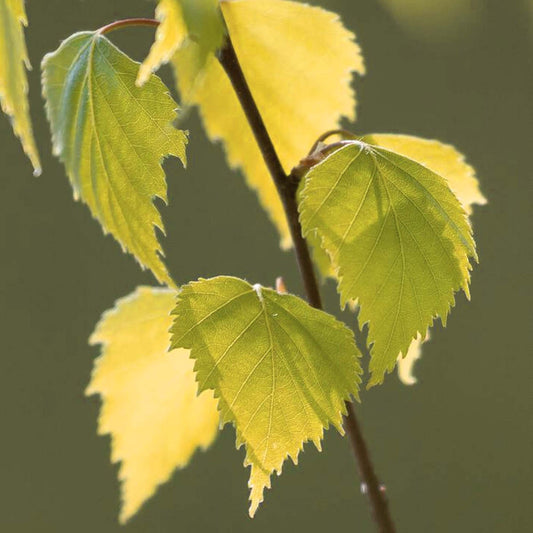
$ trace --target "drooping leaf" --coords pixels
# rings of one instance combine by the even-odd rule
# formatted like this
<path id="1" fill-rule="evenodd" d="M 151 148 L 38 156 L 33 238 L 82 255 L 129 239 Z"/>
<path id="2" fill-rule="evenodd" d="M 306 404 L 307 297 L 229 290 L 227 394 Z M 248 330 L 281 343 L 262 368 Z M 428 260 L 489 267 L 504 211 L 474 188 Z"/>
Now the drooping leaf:
<path id="1" fill-rule="evenodd" d="M 468 215 L 472 214 L 474 204 L 483 205 L 488 202 L 481 192 L 474 168 L 467 163 L 464 155 L 451 145 L 442 143 L 436 140 L 430 140 L 408 135 L 386 134 L 372 134 L 364 137 L 365 142 L 377 145 L 405 156 L 426 166 L 447 180 L 449 186 L 460 202 Z M 429 331 L 425 339 L 420 336 L 413 340 L 405 358 L 400 355 L 398 359 L 398 374 L 401 381 L 407 385 L 414 385 L 417 381 L 413 373 L 414 363 L 421 357 L 424 344 L 429 340 Z"/>
<path id="2" fill-rule="evenodd" d="M 363 137 L 364 141 L 398 153 L 426 166 L 445 179 L 452 191 L 461 203 L 468 215 L 472 214 L 473 204 L 486 205 L 486 198 L 481 193 L 474 169 L 465 161 L 465 157 L 452 146 L 435 140 L 428 140 L 408 135 L 386 134 L 373 134 Z M 417 382 L 413 374 L 413 366 L 416 360 L 420 358 L 423 346 L 429 338 L 429 333 L 424 339 L 419 335 L 411 344 L 405 357 L 400 354 L 398 358 L 398 374 L 402 382 L 408 386 Z M 322 248 L 320 238 L 314 234 L 308 236 L 308 241 L 313 254 L 313 259 L 318 270 L 324 278 L 330 277 L 335 279 L 335 270 L 326 251 Z"/>
<path id="3" fill-rule="evenodd" d="M 27 95 L 28 91 L 28 83 L 25 69 L 31 69 L 25 42 L 23 27 L 28 24 L 23 0 L 0 0 L 0 102 L 2 111 L 11 117 L 14 132 L 20 139 L 24 150 L 33 165 L 35 175 L 40 175 L 41 167 L 38 152 L 33 135 Z"/>
<path id="4" fill-rule="evenodd" d="M 430 140 L 408 135 L 386 134 L 372 134 L 362 138 L 366 142 L 383 147 L 406 157 L 426 166 L 445 179 L 469 216 L 472 212 L 472 204 L 484 205 L 487 201 L 481 192 L 474 168 L 465 161 L 465 156 L 458 151 L 452 145 L 442 143 L 436 140 Z"/>
<path id="5" fill-rule="evenodd" d="M 138 85 L 145 84 L 151 72 L 156 70 L 164 63 L 168 63 L 176 51 L 182 47 L 188 40 L 195 42 L 201 52 L 202 58 L 198 63 L 197 68 L 201 68 L 207 59 L 208 54 L 215 51 L 221 45 L 224 32 L 224 26 L 220 14 L 218 0 L 160 0 L 156 8 L 156 17 L 161 23 L 156 32 L 156 38 L 148 56 L 140 67 L 137 81 Z"/>
<path id="6" fill-rule="evenodd" d="M 317 137 L 325 130 L 336 127 L 343 116 L 351 120 L 355 119 L 355 98 L 350 83 L 353 72 L 364 74 L 363 60 L 353 34 L 345 29 L 336 14 L 305 4 L 283 0 L 239 0 L 220 4 L 229 33 L 248 83 L 285 170 L 289 172 L 306 154 Z M 283 248 L 290 246 L 290 237 L 282 206 L 246 119 L 228 79 L 215 58 L 211 56 L 202 75 L 198 71 L 198 52 L 192 43 L 177 53 L 174 61 L 180 94 L 193 104 L 197 104 L 207 132 L 211 140 L 223 140 L 229 164 L 242 169 L 251 188 L 257 191 L 261 203 L 280 233 Z"/>
<path id="7" fill-rule="evenodd" d="M 168 480 L 176 468 L 182 468 L 188 464 L 195 450 L 209 447 L 217 432 L 219 418 L 215 400 L 209 390 L 199 395 L 189 351 L 182 349 L 167 352 L 170 340 L 169 328 L 172 321 L 170 313 L 175 303 L 175 292 L 169 290 L 140 287 L 133 293 L 117 302 L 114 308 L 104 313 L 90 340 L 91 344 L 102 344 L 102 353 L 96 361 L 87 394 L 100 394 L 102 399 L 99 427 L 99 434 L 110 434 L 112 438 L 112 462 L 121 462 L 119 477 L 122 483 L 122 497 L 121 522 L 127 521 L 156 490 L 158 486 Z"/>
<path id="8" fill-rule="evenodd" d="M 352 395 L 357 398 L 360 370 L 357 351 L 352 332 L 331 316 L 308 305 L 301 299 L 231 277 L 218 277 L 192 283 L 184 287 L 179 294 L 172 329 L 172 347 L 191 348 L 200 391 L 213 389 L 218 400 L 223 423 L 233 422 L 236 429 L 238 446 L 245 445 L 246 451 L 245 465 L 251 465 L 249 486 L 251 490 L 250 516 L 253 516 L 263 498 L 264 488 L 270 488 L 270 477 L 273 472 L 280 473 L 285 459 L 289 456 L 295 463 L 305 441 L 313 441 L 319 450 L 324 429 L 332 424 L 342 432 L 342 415 L 345 411 L 344 401 Z"/>
<path id="9" fill-rule="evenodd" d="M 419 334 L 424 335 L 437 316 L 444 322 L 454 301 L 454 293 L 462 288 L 469 297 L 470 258 L 477 259 L 472 233 L 466 214 L 444 179 L 424 166 L 396 153 L 354 140 L 330 155 L 307 174 L 300 202 L 300 215 L 304 233 L 317 231 L 335 269 L 342 305 L 354 299 L 360 304 L 360 323 L 369 322 L 368 343 L 373 343 L 370 369 L 372 374 L 369 385 L 382 383 L 385 373 L 393 370 L 399 353 L 406 354 L 411 341 Z"/>
<path id="10" fill-rule="evenodd" d="M 110 232 L 126 250 L 133 254 L 142 266 L 150 268 L 159 281 L 169 284 L 173 283 L 161 259 L 162 251 L 155 234 L 154 226 L 164 231 L 161 217 L 152 200 L 157 197 L 165 201 L 167 196 L 165 176 L 160 162 L 168 155 L 179 157 L 185 165 L 186 134 L 174 128 L 171 123 L 176 117 L 176 105 L 161 80 L 153 75 L 141 89 L 134 84 L 139 66 L 96 31 L 75 34 L 62 43 L 58 50 L 43 58 L 43 90 L 53 138 L 54 152 L 65 165 L 76 199 L 80 198 L 87 203 L 94 217 L 99 220 L 105 232 Z"/>

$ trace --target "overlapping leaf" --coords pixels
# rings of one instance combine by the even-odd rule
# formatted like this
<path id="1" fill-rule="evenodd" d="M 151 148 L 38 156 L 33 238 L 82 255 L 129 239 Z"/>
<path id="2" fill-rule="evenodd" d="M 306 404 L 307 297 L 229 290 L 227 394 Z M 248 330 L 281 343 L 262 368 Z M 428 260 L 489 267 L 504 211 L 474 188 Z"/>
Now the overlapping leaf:
<path id="1" fill-rule="evenodd" d="M 481 205 L 486 204 L 486 199 L 480 190 L 474 168 L 467 163 L 464 155 L 451 145 L 442 143 L 436 140 L 430 140 L 408 135 L 388 134 L 372 134 L 363 138 L 364 141 L 397 153 L 426 166 L 446 180 L 450 188 L 461 203 L 465 211 L 470 215 L 474 204 Z"/>
<path id="2" fill-rule="evenodd" d="M 467 214 L 472 214 L 473 204 L 483 205 L 487 202 L 480 190 L 474 169 L 465 160 L 465 156 L 452 146 L 435 140 L 429 140 L 409 135 L 387 134 L 372 134 L 362 137 L 364 141 L 387 149 L 414 160 L 426 166 L 445 179 L 452 191 L 458 198 Z M 421 335 L 413 341 L 406 356 L 400 355 L 398 359 L 398 374 L 402 382 L 406 384 L 413 384 L 417 381 L 413 374 L 413 364 L 421 355 L 422 347 L 429 338 L 429 333 L 423 339 Z M 313 253 L 313 261 L 324 278 L 331 277 L 335 278 L 335 270 L 327 253 L 322 247 L 320 240 L 314 233 L 307 237 Z"/>
<path id="3" fill-rule="evenodd" d="M 76 199 L 80 198 L 87 203 L 94 217 L 100 221 L 105 232 L 109 232 L 121 243 L 122 247 L 133 254 L 142 266 L 150 268 L 160 282 L 173 283 L 161 259 L 162 251 L 155 234 L 155 226 L 163 231 L 163 224 L 159 213 L 153 203 L 155 196 L 166 201 L 166 180 L 160 161 L 169 154 L 178 157 L 185 163 L 186 134 L 171 125 L 176 116 L 176 106 L 163 83 L 153 74 L 141 89 L 134 84 L 139 66 L 98 33 L 84 32 L 72 36 L 62 43 L 58 50 L 45 56 L 43 63 L 43 90 L 53 138 L 54 151 L 65 165 Z"/>
<path id="4" fill-rule="evenodd" d="M 91 344 L 102 344 L 102 353 L 96 362 L 87 394 L 100 394 L 103 401 L 99 421 L 99 433 L 112 435 L 112 462 L 122 462 L 119 475 L 122 482 L 122 497 L 121 522 L 128 520 L 155 491 L 159 485 L 168 480 L 175 469 L 186 466 L 196 449 L 208 447 L 216 436 L 219 418 L 215 400 L 209 390 L 199 395 L 188 350 L 178 349 L 167 353 L 170 339 L 169 328 L 172 321 L 170 313 L 175 303 L 175 291 L 142 287 L 128 296 L 118 301 L 114 308 L 105 313 L 91 338 Z"/>
<path id="5" fill-rule="evenodd" d="M 148 56 L 139 69 L 137 82 L 140 86 L 146 82 L 151 72 L 155 71 L 161 64 L 169 62 L 176 51 L 190 41 L 195 42 L 202 58 L 197 65 L 199 69 L 205 64 L 208 54 L 215 51 L 221 45 L 224 29 L 219 11 L 218 0 L 160 0 L 156 8 L 156 17 L 161 23 L 156 32 L 156 38 Z"/>
<path id="6" fill-rule="evenodd" d="M 35 175 L 39 175 L 41 171 L 39 156 L 33 135 L 27 95 L 28 91 L 28 83 L 25 69 L 31 69 L 25 43 L 23 27 L 28 25 L 25 11 L 24 0 L 0 0 L 0 102 L 3 112 L 11 117 L 14 132 L 20 139 L 24 150 L 33 165 Z"/>
<path id="7" fill-rule="evenodd" d="M 410 158 L 426 166 L 447 180 L 448 185 L 461 203 L 468 215 L 472 214 L 473 204 L 482 205 L 486 204 L 487 200 L 481 192 L 474 168 L 467 163 L 464 156 L 451 145 L 442 143 L 436 140 L 430 140 L 408 135 L 386 134 L 374 134 L 364 137 L 365 142 L 377 145 Z M 412 342 L 405 357 L 400 356 L 398 360 L 398 374 L 402 382 L 407 385 L 414 385 L 417 381 L 413 373 L 413 364 L 421 357 L 423 345 L 429 340 L 429 333 L 424 339 L 420 336 Z"/>
<path id="8" fill-rule="evenodd" d="M 270 487 L 270 477 L 273 472 L 280 473 L 285 459 L 290 456 L 295 463 L 304 443 L 310 440 L 319 448 L 324 429 L 331 423 L 341 431 L 344 402 L 352 395 L 357 397 L 360 371 L 357 351 L 351 331 L 331 316 L 313 308 L 295 296 L 283 294 L 230 277 L 218 277 L 189 284 L 180 291 L 175 312 L 176 319 L 172 329 L 172 347 L 191 348 L 200 391 L 213 389 L 218 400 L 223 423 L 232 422 L 236 427 L 238 447 L 244 443 L 246 450 L 245 465 L 251 465 L 250 481 L 251 499 L 250 515 L 254 514 L 263 498 L 264 489 Z"/>
<path id="9" fill-rule="evenodd" d="M 183 18 L 183 14 L 180 3 L 176 0 L 160 0 L 156 8 L 156 17 L 160 24 L 156 31 L 155 41 L 151 48 L 148 56 L 144 61 L 139 69 L 137 80 L 137 85 L 143 85 L 149 78 L 152 72 L 154 72 L 164 63 L 169 62 L 173 55 L 185 41 L 188 33 L 186 24 Z"/>
<path id="10" fill-rule="evenodd" d="M 356 299 L 360 306 L 360 323 L 369 322 L 369 342 L 373 343 L 370 369 L 372 373 L 370 385 L 381 383 L 385 373 L 392 370 L 399 354 L 406 354 L 411 341 L 419 334 L 424 335 L 436 316 L 445 322 L 457 290 L 463 289 L 468 296 L 470 258 L 477 259 L 471 230 L 465 212 L 444 179 L 426 167 L 396 153 L 355 140 L 340 149 L 313 168 L 307 175 L 300 202 L 301 221 L 305 233 L 317 232 L 336 272 L 342 304 Z"/>
<path id="11" fill-rule="evenodd" d="M 246 78 L 285 170 L 290 171 L 307 152 L 317 137 L 325 130 L 336 127 L 341 117 L 355 119 L 355 104 L 354 93 L 350 85 L 352 72 L 364 73 L 363 61 L 353 34 L 345 29 L 336 14 L 304 4 L 283 0 L 241 0 L 220 2 L 228 30 Z M 198 105 L 207 133 L 212 140 L 223 140 L 230 166 L 242 169 L 250 186 L 257 191 L 261 203 L 278 229 L 284 247 L 290 246 L 290 237 L 282 206 L 246 119 L 227 77 L 214 57 L 209 60 L 203 74 L 198 73 L 198 52 L 193 42 L 176 54 L 174 62 L 178 79 L 178 88 L 183 97 Z"/>

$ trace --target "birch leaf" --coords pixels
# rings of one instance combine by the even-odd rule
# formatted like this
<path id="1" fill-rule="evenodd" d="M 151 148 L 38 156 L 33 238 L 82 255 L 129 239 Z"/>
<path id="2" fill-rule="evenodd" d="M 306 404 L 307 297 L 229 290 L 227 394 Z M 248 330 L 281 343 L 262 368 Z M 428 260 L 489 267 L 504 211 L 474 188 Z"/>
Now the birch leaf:
<path id="1" fill-rule="evenodd" d="M 0 102 L 2 111 L 11 117 L 14 133 L 19 137 L 24 150 L 33 165 L 35 175 L 40 175 L 41 167 L 38 152 L 33 135 L 27 95 L 28 89 L 26 70 L 31 68 L 28 57 L 24 36 L 23 26 L 27 26 L 27 19 L 23 0 L 0 0 Z"/>
<path id="2" fill-rule="evenodd" d="M 488 202 L 480 190 L 474 168 L 467 163 L 464 155 L 451 145 L 442 143 L 436 140 L 430 140 L 408 135 L 386 134 L 372 134 L 362 138 L 365 142 L 380 146 L 414 160 L 426 166 L 446 180 L 451 190 L 457 197 L 469 216 L 472 212 L 473 204 L 483 205 Z"/>
<path id="3" fill-rule="evenodd" d="M 337 15 L 317 7 L 284 0 L 240 0 L 220 2 L 220 6 L 231 38 L 246 78 L 284 168 L 288 172 L 304 157 L 317 137 L 326 130 L 337 127 L 341 117 L 355 120 L 355 98 L 350 83 L 353 72 L 364 74 L 363 60 L 353 34 L 344 28 Z M 260 202 L 279 231 L 283 247 L 289 247 L 291 242 L 282 206 L 249 126 L 228 79 L 215 58 L 210 58 L 203 73 L 198 73 L 198 53 L 193 43 L 176 54 L 174 62 L 178 80 L 178 88 L 182 96 L 198 106 L 208 136 L 213 140 L 223 140 L 228 161 L 232 167 L 242 169 L 250 187 L 257 192 Z"/>
<path id="4" fill-rule="evenodd" d="M 186 134 L 172 127 L 177 107 L 160 79 L 152 75 L 147 83 L 141 88 L 135 86 L 138 65 L 97 32 L 83 32 L 72 35 L 54 52 L 46 55 L 43 61 L 43 91 L 52 132 L 54 151 L 65 165 L 76 199 L 81 198 L 89 207 L 93 216 L 99 220 L 105 233 L 109 232 L 118 240 L 124 249 L 133 254 L 142 266 L 150 268 L 159 281 L 168 284 L 173 283 L 161 259 L 162 251 L 155 234 L 154 226 L 164 231 L 161 217 L 153 202 L 155 196 L 166 202 L 167 196 L 165 176 L 161 164 L 163 158 L 169 155 L 179 157 L 185 165 Z"/>
<path id="5" fill-rule="evenodd" d="M 114 308 L 104 313 L 90 340 L 91 344 L 101 344 L 101 354 L 96 361 L 87 394 L 100 394 L 102 401 L 99 423 L 99 433 L 112 435 L 112 462 L 121 462 L 119 475 L 122 487 L 122 505 L 120 520 L 125 523 L 156 490 L 158 486 L 168 480 L 176 468 L 184 468 L 198 448 L 206 449 L 213 441 L 217 432 L 219 418 L 215 400 L 209 391 L 197 395 L 198 390 L 193 370 L 193 363 L 187 350 L 180 349 L 167 352 L 170 340 L 169 328 L 172 321 L 170 313 L 175 303 L 175 291 L 140 287 L 133 293 L 117 302 Z"/>
<path id="6" fill-rule="evenodd" d="M 357 140 L 346 144 L 310 170 L 306 177 L 300 203 L 300 214 L 304 233 L 317 232 L 336 272 L 342 305 L 356 299 L 360 307 L 360 321 L 369 323 L 368 339 L 372 346 L 370 368 L 372 375 L 368 386 L 382 383 L 385 374 L 393 369 L 399 354 L 406 354 L 411 341 L 419 334 L 424 335 L 437 316 L 445 323 L 448 312 L 455 302 L 454 293 L 462 288 L 469 297 L 470 258 L 477 260 L 471 228 L 465 212 L 444 179 L 424 166 L 396 153 Z"/>
<path id="7" fill-rule="evenodd" d="M 154 72 L 163 64 L 169 62 L 176 51 L 182 46 L 186 39 L 188 33 L 186 24 L 183 18 L 183 14 L 180 3 L 176 0 L 160 0 L 155 11 L 156 19 L 161 22 L 156 31 L 155 37 L 155 41 L 150 50 L 149 54 L 139 69 L 137 80 L 137 85 L 141 86 L 148 81 L 150 74 Z"/>
<path id="8" fill-rule="evenodd" d="M 436 140 L 429 140 L 409 135 L 387 134 L 372 134 L 363 138 L 366 142 L 377 145 L 405 156 L 426 166 L 447 180 L 449 186 L 460 202 L 468 215 L 472 214 L 474 204 L 483 205 L 488 202 L 481 192 L 474 168 L 467 163 L 464 155 L 451 145 L 442 143 Z M 398 358 L 398 376 L 404 385 L 412 385 L 417 382 L 413 369 L 415 362 L 421 357 L 424 344 L 429 340 L 429 333 L 423 338 L 420 334 L 411 344 L 404 359 L 401 354 Z"/>
<path id="9" fill-rule="evenodd" d="M 168 63 L 176 51 L 182 47 L 189 40 L 196 42 L 203 58 L 198 65 L 199 69 L 205 64 L 208 54 L 215 51 L 221 45 L 224 32 L 224 27 L 220 16 L 218 0 L 160 0 L 156 8 L 156 17 L 161 23 L 156 32 L 155 41 L 151 48 L 149 55 L 140 67 L 137 81 L 138 85 L 143 85 L 147 80 L 151 72 L 155 71 L 164 63 Z"/>
<path id="10" fill-rule="evenodd" d="M 253 516 L 263 498 L 264 488 L 270 488 L 270 477 L 273 472 L 281 473 L 283 463 L 289 456 L 295 464 L 305 441 L 313 441 L 319 450 L 324 429 L 332 424 L 342 433 L 342 415 L 345 411 L 345 401 L 357 396 L 360 370 L 357 351 L 352 332 L 332 316 L 311 307 L 299 298 L 229 277 L 218 277 L 192 283 L 184 287 L 179 294 L 175 311 L 176 319 L 171 331 L 173 348 L 190 348 L 195 365 L 200 391 L 213 389 L 218 400 L 223 424 L 234 423 L 237 435 L 237 446 L 244 444 L 246 451 L 245 465 L 251 465 L 249 485 L 251 492 L 250 516 Z"/>

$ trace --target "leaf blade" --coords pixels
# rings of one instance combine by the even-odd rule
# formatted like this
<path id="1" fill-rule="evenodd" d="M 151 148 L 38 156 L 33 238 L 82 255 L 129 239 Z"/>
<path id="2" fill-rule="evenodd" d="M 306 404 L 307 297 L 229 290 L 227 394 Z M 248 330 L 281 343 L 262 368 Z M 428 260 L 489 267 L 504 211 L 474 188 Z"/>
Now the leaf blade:
<path id="1" fill-rule="evenodd" d="M 140 86 L 144 85 L 152 73 L 156 71 L 163 63 L 169 62 L 173 55 L 185 41 L 188 32 L 181 7 L 177 0 L 160 0 L 156 8 L 155 14 L 156 18 L 160 23 L 156 31 L 155 40 L 146 59 L 141 64 L 136 82 Z"/>
<path id="2" fill-rule="evenodd" d="M 357 360 L 358 354 L 352 334 L 345 326 L 326 313 L 312 308 L 295 296 L 277 293 L 235 278 L 222 276 L 189 284 L 179 294 L 175 314 L 177 318 L 172 328 L 172 347 L 191 347 L 200 390 L 213 389 L 218 400 L 222 423 L 233 423 L 236 427 L 238 447 L 244 444 L 246 448 L 245 466 L 252 466 L 249 483 L 252 517 L 262 500 L 264 488 L 270 488 L 270 475 L 275 471 L 280 473 L 284 460 L 290 456 L 295 463 L 304 443 L 311 439 L 319 449 L 324 429 L 333 424 L 341 432 L 344 403 L 352 395 L 357 398 L 360 369 Z"/>
<path id="3" fill-rule="evenodd" d="M 101 345 L 101 353 L 95 362 L 90 384 L 86 391 L 86 395 L 99 394 L 103 400 L 98 425 L 100 434 L 110 434 L 112 438 L 112 462 L 121 462 L 119 477 L 121 484 L 122 506 L 119 520 L 123 523 L 130 519 L 159 486 L 169 480 L 175 468 L 185 468 L 197 448 L 206 449 L 214 440 L 217 432 L 219 417 L 215 401 L 208 391 L 197 396 L 198 389 L 193 371 L 193 365 L 187 350 L 175 350 L 167 353 L 170 337 L 168 330 L 172 321 L 170 314 L 175 302 L 175 291 L 140 286 L 130 295 L 117 301 L 112 309 L 104 313 L 89 342 Z"/>
<path id="4" fill-rule="evenodd" d="M 193 42 L 197 45 L 198 51 L 195 68 L 200 72 L 205 67 L 208 57 L 221 46 L 225 29 L 220 13 L 218 0 L 159 0 L 155 14 L 160 23 L 156 33 L 156 37 L 149 54 L 139 69 L 137 84 L 142 86 L 146 81 L 150 73 L 158 69 L 162 64 L 170 62 L 174 54 L 189 43 Z"/>
<path id="5" fill-rule="evenodd" d="M 176 106 L 162 82 L 154 76 L 141 88 L 135 86 L 138 65 L 115 47 L 101 34 L 90 32 L 81 32 L 70 37 L 54 52 L 46 55 L 42 62 L 43 88 L 48 118 L 51 126 L 54 152 L 65 165 L 76 199 L 82 199 L 89 207 L 93 216 L 99 220 L 105 233 L 111 233 L 124 249 L 133 254 L 143 268 L 150 268 L 158 280 L 169 285 L 174 284 L 162 260 L 163 252 L 155 233 L 155 227 L 165 232 L 160 215 L 153 203 L 155 196 L 167 202 L 165 176 L 161 164 L 162 159 L 170 155 L 180 158 L 185 165 L 186 134 L 172 127 Z"/>
<path id="6" fill-rule="evenodd" d="M 2 28 L 0 32 L 0 102 L 2 111 L 10 117 L 15 135 L 20 139 L 23 148 L 34 168 L 34 175 L 39 176 L 41 172 L 41 164 L 33 133 L 29 108 L 28 96 L 28 84 L 26 70 L 31 68 L 28 57 L 23 28 L 28 25 L 24 4 L 24 0 L 0 0 L 0 24 Z"/>
<path id="7" fill-rule="evenodd" d="M 488 202 L 480 189 L 474 168 L 467 163 L 464 155 L 451 145 L 435 140 L 431 140 L 409 135 L 395 134 L 371 134 L 364 137 L 364 141 L 384 148 L 404 156 L 428 167 L 434 172 L 447 180 L 449 186 L 460 202 L 468 215 L 472 214 L 473 204 L 484 205 Z"/>
<path id="8" fill-rule="evenodd" d="M 300 196 L 300 219 L 305 234 L 318 233 L 335 269 L 342 305 L 356 299 L 360 306 L 360 322 L 369 322 L 369 342 L 373 344 L 370 364 L 371 376 L 369 387 L 381 383 L 385 374 L 393 369 L 399 353 L 406 354 L 411 341 L 419 334 L 424 335 L 437 315 L 445 323 L 448 312 L 455 302 L 454 293 L 461 289 L 469 296 L 470 258 L 477 260 L 471 229 L 464 211 L 444 180 L 426 167 L 393 152 L 355 140 L 333 153 L 309 172 Z"/>

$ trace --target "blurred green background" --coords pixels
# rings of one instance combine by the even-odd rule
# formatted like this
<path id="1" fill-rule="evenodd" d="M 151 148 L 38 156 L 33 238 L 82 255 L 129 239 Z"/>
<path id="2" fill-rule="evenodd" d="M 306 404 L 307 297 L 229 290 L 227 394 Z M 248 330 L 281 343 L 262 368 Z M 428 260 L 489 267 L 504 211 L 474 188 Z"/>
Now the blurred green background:
<path id="1" fill-rule="evenodd" d="M 525 1 L 323 0 L 322 5 L 340 13 L 348 27 L 356 31 L 367 61 L 368 75 L 357 81 L 359 104 L 358 132 L 403 132 L 451 142 L 464 151 L 476 169 L 489 205 L 475 210 L 473 218 L 481 263 L 474 271 L 470 304 L 460 295 L 446 331 L 437 326 L 415 371 L 420 383 L 406 388 L 391 374 L 383 386 L 364 393 L 359 411 L 379 474 L 385 483 L 400 532 L 523 532 L 532 530 L 532 388 L 531 237 L 532 69 L 531 4 Z M 140 284 L 155 284 L 150 274 L 141 272 L 132 258 L 123 254 L 111 237 L 105 237 L 85 206 L 75 202 L 63 168 L 50 154 L 50 139 L 41 101 L 38 67 L 42 56 L 75 30 L 94 29 L 117 18 L 152 15 L 154 6 L 146 0 L 28 0 L 28 48 L 35 69 L 30 75 L 32 113 L 45 174 L 36 180 L 6 117 L 0 118 L 0 337 L 2 345 L 0 368 L 1 419 L 0 530 L 12 533 L 210 532 L 374 531 L 347 442 L 329 431 L 322 455 L 309 446 L 296 468 L 288 464 L 253 521 L 247 517 L 247 472 L 242 468 L 243 450 L 235 451 L 233 431 L 227 427 L 209 452 L 197 454 L 188 468 L 177 473 L 124 529 L 117 524 L 119 497 L 116 465 L 109 464 L 110 438 L 95 435 L 99 399 L 83 397 L 97 350 L 86 342 L 102 311 Z M 186 125 L 192 130 L 187 172 L 174 159 L 166 163 L 171 206 L 162 209 L 168 233 L 164 243 L 171 272 L 180 284 L 204 275 L 229 274 L 270 285 L 282 274 L 292 292 L 302 293 L 293 256 L 278 249 L 277 236 L 239 175 L 226 169 L 221 148 L 207 143 L 194 113 Z M 153 34 L 151 29 L 131 29 L 113 34 L 112 39 L 137 59 L 143 59 Z M 327 303 L 332 311 L 338 305 L 333 285 L 326 285 Z M 163 76 L 170 84 L 170 72 L 164 69 Z"/>

